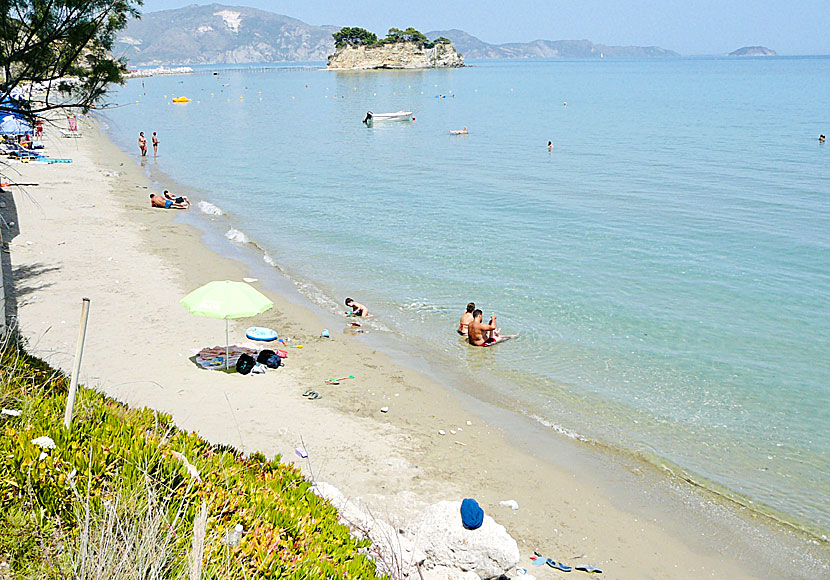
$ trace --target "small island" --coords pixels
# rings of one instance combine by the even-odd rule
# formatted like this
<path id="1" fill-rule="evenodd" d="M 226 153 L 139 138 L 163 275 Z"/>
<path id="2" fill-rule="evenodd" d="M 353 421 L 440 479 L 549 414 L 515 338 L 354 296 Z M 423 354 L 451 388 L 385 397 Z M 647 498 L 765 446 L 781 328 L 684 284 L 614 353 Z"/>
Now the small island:
<path id="1" fill-rule="evenodd" d="M 434 68 L 459 68 L 464 66 L 463 57 L 455 49 L 449 39 L 442 37 L 430 40 L 423 34 L 413 28 L 401 29 L 391 28 L 384 39 L 378 39 L 376 34 L 361 28 L 346 27 L 333 34 L 335 42 L 335 52 L 328 57 L 327 68 L 331 70 L 413 69 Z"/>
<path id="2" fill-rule="evenodd" d="M 728 56 L 747 57 L 772 56 L 778 56 L 775 51 L 763 46 L 747 46 L 736 50 L 728 54 Z"/>

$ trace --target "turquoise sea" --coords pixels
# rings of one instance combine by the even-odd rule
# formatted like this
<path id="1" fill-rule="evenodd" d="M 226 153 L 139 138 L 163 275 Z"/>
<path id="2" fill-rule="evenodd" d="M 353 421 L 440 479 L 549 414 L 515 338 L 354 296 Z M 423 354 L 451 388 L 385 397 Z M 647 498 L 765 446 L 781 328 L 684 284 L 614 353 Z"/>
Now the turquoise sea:
<path id="1" fill-rule="evenodd" d="M 473 384 L 562 435 L 590 440 L 677 470 L 818 534 L 830 531 L 830 145 L 817 142 L 819 133 L 830 134 L 830 58 L 570 60 L 488 61 L 460 70 L 342 73 L 320 71 L 211 73 L 132 80 L 117 92 L 104 118 L 115 141 L 137 157 L 137 131 L 159 131 L 160 157 L 146 165 L 186 185 L 205 211 L 223 211 L 212 223 L 227 231 L 228 245 L 251 241 L 323 309 L 343 313 L 342 299 L 352 295 L 376 313 L 370 335 L 408 342 L 415 357 L 439 368 L 455 367 Z M 476 350 L 461 343 L 454 329 L 468 300 L 498 314 L 501 328 L 522 337 L 496 348 Z M 366 111 L 387 112 L 412 109 L 416 121 L 362 125 Z M 173 95 L 193 98 L 187 105 L 170 104 Z M 466 125 L 469 136 L 448 135 Z"/>

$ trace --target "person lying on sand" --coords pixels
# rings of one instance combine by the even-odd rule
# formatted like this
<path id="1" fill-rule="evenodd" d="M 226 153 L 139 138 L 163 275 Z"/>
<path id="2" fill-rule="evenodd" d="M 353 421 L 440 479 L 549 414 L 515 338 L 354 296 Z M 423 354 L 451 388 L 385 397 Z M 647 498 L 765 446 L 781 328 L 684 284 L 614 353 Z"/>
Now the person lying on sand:
<path id="1" fill-rule="evenodd" d="M 165 199 L 172 201 L 175 203 L 190 205 L 190 202 L 187 196 L 174 196 L 170 194 L 168 190 L 164 190 L 163 195 Z"/>
<path id="2" fill-rule="evenodd" d="M 346 306 L 352 308 L 352 314 L 359 317 L 370 317 L 368 309 L 363 305 L 357 302 L 350 298 L 346 298 L 345 303 Z"/>
<path id="3" fill-rule="evenodd" d="M 466 310 L 461 316 L 459 326 L 457 330 L 457 333 L 462 336 L 468 336 L 468 328 L 473 319 L 473 314 L 472 314 L 475 309 L 475 303 L 471 302 L 467 305 Z"/>
<path id="4" fill-rule="evenodd" d="M 151 205 L 153 207 L 167 209 L 188 209 L 189 205 L 189 202 L 179 202 L 174 199 L 168 199 L 162 196 L 150 193 Z M 179 200 L 183 198 L 175 198 Z"/>

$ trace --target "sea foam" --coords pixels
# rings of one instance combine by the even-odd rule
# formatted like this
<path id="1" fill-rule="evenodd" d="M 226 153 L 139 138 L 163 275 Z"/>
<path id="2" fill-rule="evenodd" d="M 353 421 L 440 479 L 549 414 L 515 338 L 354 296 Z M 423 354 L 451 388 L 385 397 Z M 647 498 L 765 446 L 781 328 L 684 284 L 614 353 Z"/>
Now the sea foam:
<path id="1" fill-rule="evenodd" d="M 198 203 L 199 209 L 205 214 L 218 216 L 219 215 L 223 215 L 224 212 L 217 206 L 209 202 L 203 200 Z"/>
<path id="2" fill-rule="evenodd" d="M 225 233 L 225 237 L 229 240 L 235 242 L 243 244 L 249 243 L 249 240 L 245 234 L 237 229 L 231 228 Z"/>

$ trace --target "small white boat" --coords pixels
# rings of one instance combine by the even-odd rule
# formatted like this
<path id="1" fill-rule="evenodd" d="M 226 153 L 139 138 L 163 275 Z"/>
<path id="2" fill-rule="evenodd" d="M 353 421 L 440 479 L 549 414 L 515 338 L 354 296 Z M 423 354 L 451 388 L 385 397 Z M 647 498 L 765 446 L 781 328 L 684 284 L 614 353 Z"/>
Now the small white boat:
<path id="1" fill-rule="evenodd" d="M 392 113 L 375 113 L 368 111 L 363 122 L 368 123 L 372 121 L 404 121 L 413 120 L 412 111 L 399 111 Z"/>

